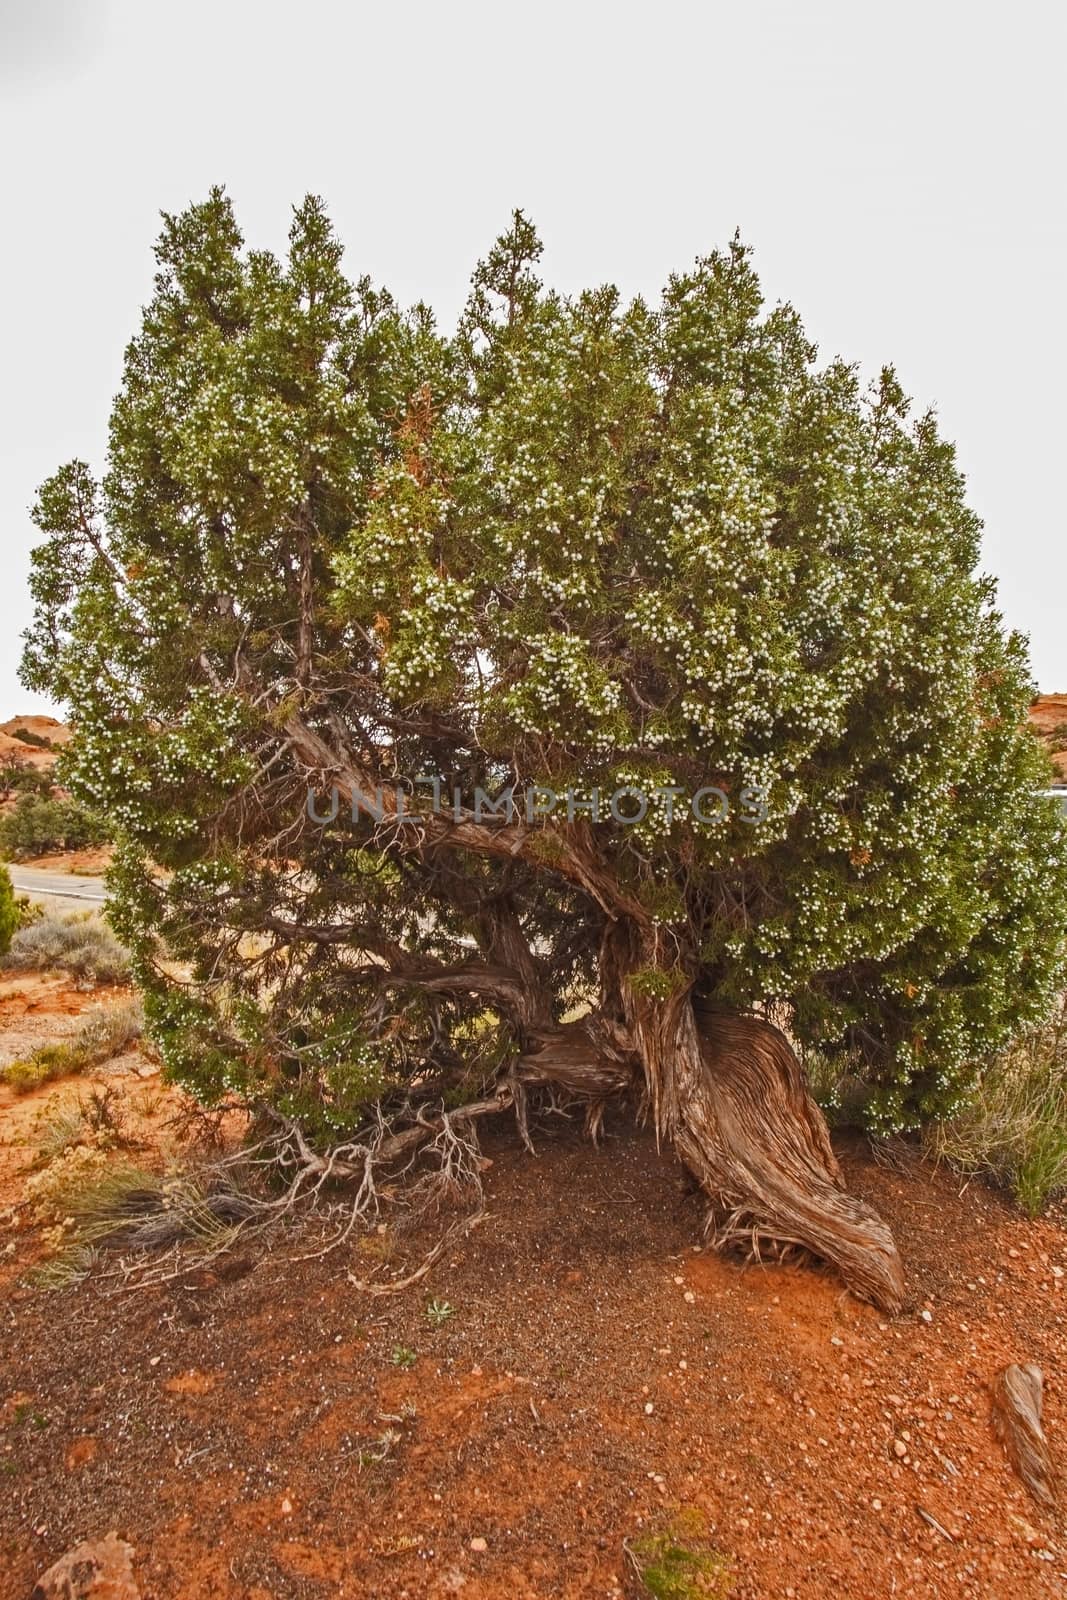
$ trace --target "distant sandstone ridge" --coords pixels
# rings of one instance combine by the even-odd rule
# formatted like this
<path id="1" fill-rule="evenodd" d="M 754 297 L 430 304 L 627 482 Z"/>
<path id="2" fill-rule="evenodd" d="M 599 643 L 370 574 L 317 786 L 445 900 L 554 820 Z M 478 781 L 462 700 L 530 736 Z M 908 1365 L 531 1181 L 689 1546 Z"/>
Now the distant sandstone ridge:
<path id="1" fill-rule="evenodd" d="M 68 742 L 73 735 L 69 726 L 49 715 L 14 716 L 0 725 L 0 763 L 14 755 L 46 769 L 54 763 L 58 747 Z M 1067 784 L 1067 694 L 1047 694 L 1039 697 L 1030 708 L 1030 720 L 1035 729 L 1051 746 L 1052 759 L 1061 780 Z M 50 750 L 14 737 L 19 731 L 47 739 L 54 748 Z M 1057 750 L 1056 745 L 1065 746 Z"/>
<path id="2" fill-rule="evenodd" d="M 70 740 L 73 732 L 67 725 L 50 716 L 30 715 L 14 717 L 0 724 L 0 763 L 13 757 L 20 758 L 35 766 L 47 768 L 55 762 L 58 747 Z M 52 749 L 15 737 L 18 731 L 48 742 Z"/>
<path id="3" fill-rule="evenodd" d="M 1067 694 L 1041 695 L 1030 708 L 1030 719 L 1036 730 L 1049 744 L 1051 757 L 1061 780 L 1067 783 Z M 1064 747 L 1057 749 L 1057 745 Z"/>

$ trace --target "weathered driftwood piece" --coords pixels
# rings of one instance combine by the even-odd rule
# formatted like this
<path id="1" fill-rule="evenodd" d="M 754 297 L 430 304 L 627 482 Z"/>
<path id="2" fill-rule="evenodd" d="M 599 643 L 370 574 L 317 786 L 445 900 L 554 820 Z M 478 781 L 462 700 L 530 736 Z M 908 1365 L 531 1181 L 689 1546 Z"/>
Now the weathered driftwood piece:
<path id="1" fill-rule="evenodd" d="M 1004 1447 L 1015 1469 L 1035 1499 L 1047 1509 L 1056 1507 L 1056 1484 L 1049 1448 L 1041 1424 L 1043 1381 L 1041 1369 L 1033 1364 L 1022 1365 L 1012 1364 L 1003 1369 L 994 1380 L 992 1418 L 994 1431 Z"/>
<path id="2" fill-rule="evenodd" d="M 44 1573 L 33 1588 L 31 1600 L 139 1600 L 140 1591 L 135 1580 L 132 1567 L 133 1548 L 112 1532 L 102 1539 L 85 1541 L 66 1553 Z"/>

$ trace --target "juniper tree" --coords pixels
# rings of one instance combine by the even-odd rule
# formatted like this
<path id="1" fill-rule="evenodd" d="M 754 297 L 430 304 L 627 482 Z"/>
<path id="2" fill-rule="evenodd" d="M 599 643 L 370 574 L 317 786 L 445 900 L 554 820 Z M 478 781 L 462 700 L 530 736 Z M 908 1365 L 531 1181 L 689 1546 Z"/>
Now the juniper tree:
<path id="1" fill-rule="evenodd" d="M 221 191 L 163 226 L 154 297 L 128 350 L 101 484 L 77 461 L 42 486 L 24 682 L 67 703 L 78 731 L 68 782 L 121 841 L 112 877 L 116 923 L 133 948 L 151 1029 L 171 1075 L 206 1101 L 236 1093 L 289 1118 L 309 1141 L 341 1138 L 378 1108 L 409 1150 L 445 1107 L 457 1126 L 492 1108 L 513 1107 L 525 1132 L 529 1099 L 547 1091 L 583 1106 L 593 1131 L 610 1100 L 650 1116 L 705 1191 L 715 1238 L 801 1246 L 836 1264 L 855 1290 L 892 1309 L 902 1299 L 901 1267 L 888 1229 L 844 1187 L 793 1045 L 848 1062 L 869 1128 L 885 1133 L 952 1110 L 979 1059 L 1045 1013 L 1060 970 L 1067 866 L 1038 744 L 1023 724 L 1031 690 L 1023 641 L 1003 631 L 953 451 L 887 368 L 869 390 L 842 360 L 822 365 L 791 307 L 765 308 L 748 251 L 737 240 L 671 279 L 659 304 L 625 303 L 611 286 L 564 297 L 538 281 L 539 238 L 520 212 L 478 268 L 455 335 L 342 269 L 340 246 L 317 199 L 296 210 L 286 259 L 244 248 L 228 199 Z"/>

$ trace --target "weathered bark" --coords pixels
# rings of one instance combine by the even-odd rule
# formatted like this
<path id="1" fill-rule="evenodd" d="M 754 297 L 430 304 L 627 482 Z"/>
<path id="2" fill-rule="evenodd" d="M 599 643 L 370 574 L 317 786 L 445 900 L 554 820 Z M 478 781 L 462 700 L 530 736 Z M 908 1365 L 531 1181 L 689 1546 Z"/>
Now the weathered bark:
<path id="1" fill-rule="evenodd" d="M 1047 1509 L 1054 1509 L 1057 1503 L 1055 1477 L 1048 1445 L 1042 1426 L 1043 1375 L 1040 1368 L 1032 1364 L 1021 1366 L 1013 1363 L 998 1374 L 993 1386 L 993 1428 L 1004 1447 L 1016 1471 L 1036 1500 Z"/>
<path id="2" fill-rule="evenodd" d="M 802 1068 L 783 1033 L 762 1019 L 711 1011 L 694 1012 L 696 1050 L 687 1038 L 675 1061 L 673 1091 L 675 1148 L 711 1198 L 716 1242 L 723 1246 L 744 1241 L 753 1249 L 798 1247 L 833 1265 L 852 1292 L 890 1313 L 899 1312 L 904 1300 L 904 1279 L 899 1255 L 888 1226 L 869 1205 L 846 1191 L 821 1112 L 808 1091 Z"/>
<path id="3" fill-rule="evenodd" d="M 606 937 L 602 963 L 606 1003 L 619 1006 L 644 1069 L 648 1095 L 658 1133 L 671 1142 L 710 1200 L 709 1230 L 719 1248 L 744 1244 L 752 1252 L 800 1249 L 833 1266 L 853 1292 L 891 1314 L 901 1310 L 904 1297 L 903 1270 L 890 1230 L 874 1210 L 845 1190 L 823 1116 L 809 1093 L 802 1068 L 785 1035 L 766 1021 L 695 1002 L 691 989 L 682 982 L 667 998 L 647 998 L 636 979 L 639 968 L 655 971 L 659 951 L 640 947 L 631 930 L 613 929 Z"/>
<path id="4" fill-rule="evenodd" d="M 430 990 L 465 989 L 489 995 L 513 1015 L 525 1040 L 507 1081 L 523 1139 L 532 1150 L 526 1115 L 527 1091 L 549 1087 L 585 1104 L 587 1130 L 595 1137 L 610 1100 L 639 1090 L 650 1107 L 658 1134 L 672 1143 L 710 1200 L 709 1232 L 719 1248 L 744 1247 L 754 1254 L 802 1250 L 833 1266 L 853 1292 L 891 1314 L 903 1307 L 904 1283 L 900 1258 L 888 1227 L 872 1208 L 846 1191 L 822 1114 L 809 1093 L 801 1065 L 783 1032 L 762 1019 L 695 1004 L 688 988 L 652 1001 L 635 993 L 630 972 L 606 969 L 605 1006 L 578 1021 L 562 1025 L 545 1022 L 541 1001 L 505 968 L 474 963 L 421 975 L 419 980 Z M 611 1016 L 612 1000 L 624 1015 Z"/>
<path id="5" fill-rule="evenodd" d="M 515 1065 L 510 1079 L 523 1140 L 532 1148 L 525 1117 L 525 1099 L 528 1088 L 549 1087 L 585 1104 L 586 1131 L 596 1141 L 609 1101 L 630 1093 L 640 1084 L 640 1067 L 625 1030 L 597 1014 L 576 1021 L 538 1030 Z"/>
<path id="6" fill-rule="evenodd" d="M 900 1258 L 887 1225 L 870 1206 L 846 1191 L 821 1112 L 808 1092 L 801 1065 L 784 1034 L 763 1019 L 693 1006 L 686 996 L 645 1009 L 632 1032 L 597 1015 L 547 1032 L 516 1064 L 512 1085 L 521 1128 L 527 1141 L 524 1096 L 526 1087 L 550 1085 L 587 1102 L 588 1123 L 595 1136 L 608 1101 L 635 1089 L 635 1070 L 643 1065 L 659 1132 L 670 1141 L 709 1199 L 709 1234 L 720 1249 L 742 1247 L 753 1254 L 800 1250 L 834 1267 L 851 1291 L 889 1313 L 900 1311 L 905 1294 Z"/>

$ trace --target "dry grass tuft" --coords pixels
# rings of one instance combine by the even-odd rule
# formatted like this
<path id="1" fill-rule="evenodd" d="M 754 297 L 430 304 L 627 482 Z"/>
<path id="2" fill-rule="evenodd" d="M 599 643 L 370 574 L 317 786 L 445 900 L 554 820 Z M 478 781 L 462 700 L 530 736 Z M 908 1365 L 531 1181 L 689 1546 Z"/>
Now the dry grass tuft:
<path id="1" fill-rule="evenodd" d="M 927 1128 L 923 1138 L 927 1151 L 964 1172 L 984 1175 L 1010 1188 L 1027 1214 L 1037 1216 L 1057 1193 L 1067 1188 L 1067 995 L 1054 1019 L 987 1065 L 976 1080 L 966 1105 L 952 1118 Z"/>

